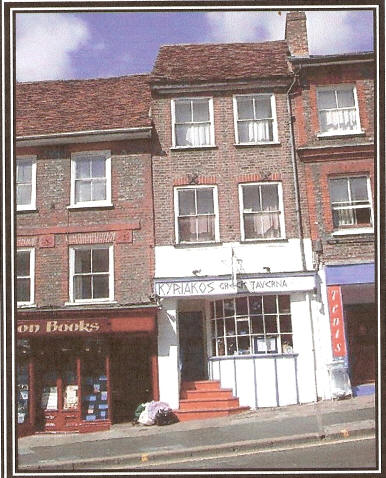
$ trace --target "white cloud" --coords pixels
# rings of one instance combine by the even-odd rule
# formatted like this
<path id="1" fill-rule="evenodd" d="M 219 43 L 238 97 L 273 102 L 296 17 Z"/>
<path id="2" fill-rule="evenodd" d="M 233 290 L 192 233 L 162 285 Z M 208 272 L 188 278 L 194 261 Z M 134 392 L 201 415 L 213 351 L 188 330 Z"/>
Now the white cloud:
<path id="1" fill-rule="evenodd" d="M 284 38 L 284 22 L 283 15 L 280 16 L 277 12 L 249 12 L 209 12 L 206 15 L 210 30 L 208 41 L 227 42 L 247 42 L 271 40 L 278 40 Z"/>
<path id="2" fill-rule="evenodd" d="M 86 23 L 70 14 L 60 13 L 47 13 L 43 14 L 29 13 L 27 14 L 17 14 L 16 23 L 16 73 L 17 81 L 28 81 L 62 79 L 70 79 L 73 72 L 70 54 L 78 49 L 86 42 L 90 35 Z"/>
<path id="3" fill-rule="evenodd" d="M 330 11 L 306 11 L 310 54 L 329 54 L 352 51 L 359 42 L 358 36 L 372 37 L 371 22 L 368 12 L 348 10 Z M 286 11 L 282 11 L 280 16 L 277 11 L 267 12 L 252 12 L 211 12 L 206 14 L 209 30 L 208 41 L 227 42 L 244 42 L 280 40 L 284 39 Z"/>

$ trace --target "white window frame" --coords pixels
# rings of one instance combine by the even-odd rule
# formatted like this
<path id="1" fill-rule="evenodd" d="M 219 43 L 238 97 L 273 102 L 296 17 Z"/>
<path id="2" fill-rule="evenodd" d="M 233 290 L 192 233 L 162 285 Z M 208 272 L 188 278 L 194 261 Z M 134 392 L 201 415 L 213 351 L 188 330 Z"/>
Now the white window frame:
<path id="1" fill-rule="evenodd" d="M 17 286 L 17 282 L 18 278 L 30 278 L 30 301 L 17 301 L 17 307 L 30 307 L 35 305 L 35 248 L 17 248 L 16 253 L 21 252 L 30 252 L 30 271 L 29 276 L 18 276 L 16 266 L 15 264 L 16 278 L 16 288 Z"/>
<path id="2" fill-rule="evenodd" d="M 246 242 L 265 241 L 273 241 L 282 240 L 286 238 L 285 224 L 285 217 L 283 197 L 283 190 L 281 181 L 262 181 L 258 182 L 239 183 L 239 194 L 240 216 L 240 226 L 241 240 Z M 272 238 L 253 238 L 247 239 L 245 238 L 244 217 L 243 186 L 255 186 L 268 185 L 278 185 L 278 192 L 279 208 L 280 212 L 279 217 L 280 229 L 281 233 L 280 237 Z"/>
<path id="3" fill-rule="evenodd" d="M 90 151 L 71 153 L 71 180 L 70 203 L 70 208 L 99 207 L 105 207 L 112 206 L 111 191 L 111 151 L 106 150 L 102 151 Z M 75 201 L 76 161 L 84 159 L 92 159 L 98 157 L 103 157 L 105 160 L 106 182 L 106 200 L 90 201 Z"/>
<path id="4" fill-rule="evenodd" d="M 172 129 L 172 147 L 176 149 L 183 149 L 204 148 L 213 147 L 215 146 L 214 125 L 214 116 L 213 101 L 213 97 L 203 97 L 199 96 L 197 97 L 191 97 L 175 98 L 171 100 L 171 107 Z M 208 100 L 209 108 L 210 134 L 210 143 L 205 145 L 176 145 L 176 133 L 175 129 L 176 125 L 175 110 L 175 106 L 176 102 L 191 101 L 195 101 L 195 100 L 199 101 L 204 100 Z"/>
<path id="5" fill-rule="evenodd" d="M 31 162 L 32 166 L 31 179 L 31 199 L 30 204 L 22 205 L 17 205 L 17 182 L 16 185 L 16 211 L 32 211 L 36 210 L 36 170 L 37 166 L 36 161 L 36 156 L 27 155 L 23 156 L 16 156 L 16 169 L 18 162 Z"/>
<path id="6" fill-rule="evenodd" d="M 237 145 L 255 145 L 276 144 L 279 142 L 278 137 L 278 126 L 276 108 L 276 99 L 274 93 L 256 93 L 254 94 L 239 94 L 233 95 L 233 103 L 234 121 L 235 141 Z M 270 97 L 271 101 L 271 105 L 272 117 L 273 121 L 272 123 L 273 137 L 273 141 L 253 142 L 240 142 L 239 138 L 238 129 L 238 111 L 237 98 L 242 98 L 242 97 L 246 98 L 248 97 L 252 98 L 257 97 Z"/>
<path id="7" fill-rule="evenodd" d="M 114 260 L 113 245 L 109 244 L 93 244 L 91 245 L 82 245 L 70 246 L 69 251 L 69 304 L 82 304 L 114 302 Z M 74 286 L 75 264 L 75 250 L 89 250 L 91 249 L 109 249 L 109 297 L 107 298 L 89 299 L 91 298 L 83 299 L 74 299 Z"/>
<path id="8" fill-rule="evenodd" d="M 174 205 L 175 227 L 175 232 L 176 244 L 190 245 L 201 244 L 214 243 L 219 242 L 219 220 L 218 197 L 218 191 L 216 185 L 190 185 L 188 186 L 179 186 L 174 188 Z M 183 190 L 187 190 L 190 189 L 213 189 L 214 216 L 215 214 L 215 240 L 211 241 L 180 242 L 180 237 L 178 224 L 179 212 L 179 206 L 178 191 Z"/>
<path id="9" fill-rule="evenodd" d="M 318 137 L 329 136 L 340 136 L 360 134 L 364 132 L 361 128 L 360 120 L 359 107 L 356 85 L 354 84 L 348 84 L 344 84 L 332 85 L 317 87 L 317 104 L 318 112 L 319 130 Z M 352 90 L 353 92 L 356 114 L 356 118 L 357 128 L 354 130 L 337 130 L 330 132 L 325 132 L 321 130 L 321 119 L 320 115 L 321 109 L 319 106 L 319 91 L 332 91 L 343 90 Z M 341 108 L 334 108 L 334 110 L 338 110 Z"/>
<path id="10" fill-rule="evenodd" d="M 359 234 L 374 233 L 374 213 L 373 206 L 371 185 L 370 176 L 365 174 L 349 174 L 347 175 L 342 175 L 332 176 L 328 178 L 329 186 L 329 196 L 330 194 L 330 181 L 336 179 L 345 179 L 347 180 L 353 178 L 365 178 L 367 187 L 368 199 L 370 210 L 370 214 L 371 226 L 362 226 L 354 225 L 340 226 L 337 228 L 333 225 L 334 228 L 333 235 L 346 235 Z M 333 222 L 333 208 L 331 196 L 329 198 L 329 203 L 331 214 L 332 220 Z M 350 189 L 348 189 L 349 194 L 350 196 Z"/>

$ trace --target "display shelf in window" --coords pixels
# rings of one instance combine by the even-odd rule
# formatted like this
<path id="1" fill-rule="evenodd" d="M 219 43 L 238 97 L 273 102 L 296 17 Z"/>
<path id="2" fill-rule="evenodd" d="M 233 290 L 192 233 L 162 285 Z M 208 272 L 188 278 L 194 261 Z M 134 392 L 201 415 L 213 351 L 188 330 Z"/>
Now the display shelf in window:
<path id="1" fill-rule="evenodd" d="M 84 377 L 82 389 L 83 394 L 82 407 L 82 417 L 87 421 L 92 421 L 100 419 L 108 419 L 108 403 L 107 380 L 107 376 L 102 374 L 100 375 L 91 375 Z"/>
<path id="2" fill-rule="evenodd" d="M 43 384 L 41 400 L 41 408 L 44 410 L 58 410 L 58 401 L 57 378 L 57 374 L 54 370 L 49 372 L 46 372 L 43 376 Z"/>
<path id="3" fill-rule="evenodd" d="M 29 383 L 28 364 L 21 364 L 18 366 L 17 381 L 17 405 L 18 415 L 17 414 L 18 425 L 26 422 L 28 418 L 29 398 Z"/>

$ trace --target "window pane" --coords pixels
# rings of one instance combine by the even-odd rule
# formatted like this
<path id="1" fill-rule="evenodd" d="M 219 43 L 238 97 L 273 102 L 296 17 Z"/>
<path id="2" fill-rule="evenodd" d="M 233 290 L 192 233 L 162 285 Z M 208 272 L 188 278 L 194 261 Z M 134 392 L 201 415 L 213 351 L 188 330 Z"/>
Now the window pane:
<path id="1" fill-rule="evenodd" d="M 253 212 L 260 211 L 261 207 L 259 195 L 259 191 L 258 186 L 255 185 L 251 186 L 253 185 L 249 186 L 244 186 L 242 187 L 243 193 L 243 201 L 244 211 L 249 211 Z"/>
<path id="2" fill-rule="evenodd" d="M 370 208 L 359 208 L 354 210 L 355 212 L 356 224 L 360 225 L 363 224 L 371 224 L 371 212 Z"/>
<path id="3" fill-rule="evenodd" d="M 249 300 L 250 314 L 261 314 L 262 312 L 262 297 L 260 296 L 252 296 L 248 298 L 250 299 Z"/>
<path id="4" fill-rule="evenodd" d="M 247 119 L 254 119 L 253 105 L 253 101 L 251 96 L 250 98 L 237 98 L 237 103 L 238 119 L 242 120 Z"/>
<path id="5" fill-rule="evenodd" d="M 191 110 L 190 101 L 176 101 L 175 104 L 175 117 L 176 123 L 192 122 L 191 121 Z"/>
<path id="6" fill-rule="evenodd" d="M 290 297 L 286 295 L 280 295 L 278 296 L 279 308 L 279 312 L 281 313 L 285 313 L 290 312 Z"/>
<path id="7" fill-rule="evenodd" d="M 278 353 L 277 340 L 277 336 L 269 336 L 271 337 L 266 337 L 266 341 L 267 351 L 269 353 Z"/>
<path id="8" fill-rule="evenodd" d="M 32 180 L 32 161 L 17 161 L 16 177 L 16 181 L 24 183 L 29 182 L 29 184 Z"/>
<path id="9" fill-rule="evenodd" d="M 195 190 L 193 189 L 188 189 L 184 190 L 179 190 L 178 193 L 179 211 L 179 215 L 195 215 L 196 213 L 195 198 Z"/>
<path id="10" fill-rule="evenodd" d="M 276 305 L 276 296 L 267 295 L 263 297 L 264 310 L 264 314 L 272 314 L 277 312 Z"/>
<path id="11" fill-rule="evenodd" d="M 350 107 L 354 107 L 355 105 L 354 94 L 352 89 L 348 90 L 338 90 L 337 92 L 338 106 L 339 108 Z"/>
<path id="12" fill-rule="evenodd" d="M 74 279 L 74 298 L 75 300 L 82 299 L 90 299 L 92 298 L 91 287 L 91 276 L 75 276 Z"/>
<path id="13" fill-rule="evenodd" d="M 196 240 L 196 218 L 194 217 L 184 217 L 178 219 L 179 236 L 179 240 L 182 242 L 195 242 Z"/>
<path id="14" fill-rule="evenodd" d="M 322 109 L 336 108 L 337 107 L 336 103 L 335 92 L 334 90 L 324 90 L 318 92 L 318 100 L 319 108 Z"/>
<path id="15" fill-rule="evenodd" d="M 87 250 L 79 249 L 75 251 L 75 273 L 90 273 L 91 271 L 91 250 Z"/>
<path id="16" fill-rule="evenodd" d="M 236 314 L 239 315 L 248 315 L 248 301 L 247 297 L 239 297 L 241 298 L 236 298 Z"/>
<path id="17" fill-rule="evenodd" d="M 225 324 L 224 323 L 224 319 L 218 319 L 217 322 L 217 334 L 219 337 L 224 336 L 224 328 Z"/>
<path id="18" fill-rule="evenodd" d="M 30 302 L 30 279 L 17 279 L 16 287 L 17 297 L 17 301 L 20 302 Z"/>
<path id="19" fill-rule="evenodd" d="M 209 103 L 208 99 L 203 101 L 193 101 L 193 121 L 196 122 L 209 121 Z"/>
<path id="20" fill-rule="evenodd" d="M 247 122 L 243 121 L 245 122 L 239 122 L 238 125 L 238 139 L 240 143 L 243 143 L 254 142 L 254 129 L 253 122 Z"/>
<path id="21" fill-rule="evenodd" d="M 108 272 L 109 270 L 109 249 L 93 249 L 92 252 L 92 272 Z"/>
<path id="22" fill-rule="evenodd" d="M 262 204 L 262 210 L 267 211 L 272 211 L 279 210 L 278 185 L 273 185 L 268 184 L 261 186 Z"/>
<path id="23" fill-rule="evenodd" d="M 236 351 L 236 338 L 234 337 L 230 337 L 228 338 L 227 339 L 227 355 L 233 355 Z"/>
<path id="24" fill-rule="evenodd" d="M 207 189 L 197 189 L 197 213 L 200 214 L 213 214 L 214 212 L 213 189 L 209 188 Z"/>
<path id="25" fill-rule="evenodd" d="M 223 301 L 221 300 L 219 300 L 215 302 L 216 308 L 216 317 L 223 317 Z"/>
<path id="26" fill-rule="evenodd" d="M 225 319 L 225 331 L 227 336 L 230 336 L 235 335 L 235 322 L 233 317 L 230 317 Z"/>
<path id="27" fill-rule="evenodd" d="M 233 316 L 235 312 L 233 299 L 228 299 L 224 300 L 224 316 Z"/>
<path id="28" fill-rule="evenodd" d="M 22 184 L 17 185 L 17 205 L 27 205 L 31 204 L 32 186 L 33 185 L 24 184 Z"/>
<path id="29" fill-rule="evenodd" d="M 191 132 L 190 134 L 191 127 L 188 125 L 176 125 L 176 145 L 179 146 L 185 146 L 192 145 L 191 140 Z"/>
<path id="30" fill-rule="evenodd" d="M 269 316 L 265 315 L 265 319 L 264 317 L 265 323 L 266 333 L 276 333 L 278 332 L 277 327 L 277 317 L 273 315 L 271 316 Z"/>
<path id="31" fill-rule="evenodd" d="M 246 320 L 237 320 L 236 322 L 237 328 L 236 333 L 239 335 L 244 335 L 249 334 L 249 323 L 248 319 Z"/>
<path id="32" fill-rule="evenodd" d="M 109 275 L 96 275 L 98 276 L 93 276 L 93 297 L 94 299 L 101 298 L 108 298 L 109 296 Z"/>
<path id="33" fill-rule="evenodd" d="M 258 119 L 272 118 L 271 103 L 271 99 L 269 98 L 260 98 L 255 100 L 255 118 Z"/>
<path id="34" fill-rule="evenodd" d="M 76 181 L 75 184 L 75 202 L 80 202 L 91 201 L 91 181 Z"/>
<path id="35" fill-rule="evenodd" d="M 105 158 L 96 158 L 92 160 L 91 167 L 92 177 L 105 177 L 106 175 L 105 166 L 106 162 Z"/>
<path id="36" fill-rule="evenodd" d="M 350 178 L 350 180 L 351 196 L 353 201 L 362 201 L 366 202 L 368 201 L 367 178 L 361 177 L 357 177 L 359 178 Z"/>
<path id="37" fill-rule="evenodd" d="M 347 225 L 353 225 L 355 222 L 354 213 L 353 209 L 349 208 L 345 208 L 347 209 L 339 209 L 333 210 L 333 221 L 334 227 L 342 226 Z"/>
<path id="38" fill-rule="evenodd" d="M 238 350 L 239 354 L 248 354 L 251 352 L 250 345 L 250 339 L 247 335 L 247 337 L 238 337 L 237 342 L 238 340 Z"/>
<path id="39" fill-rule="evenodd" d="M 211 241 L 215 240 L 215 220 L 214 216 L 198 216 L 196 219 L 198 239 L 200 241 Z"/>
<path id="40" fill-rule="evenodd" d="M 348 194 L 348 186 L 346 177 L 341 179 L 336 179 L 330 180 L 330 189 L 331 201 L 334 202 L 348 202 L 349 199 Z"/>
<path id="41" fill-rule="evenodd" d="M 105 200 L 106 198 L 106 180 L 94 180 L 92 183 L 92 200 L 96 201 L 101 200 Z"/>
<path id="42" fill-rule="evenodd" d="M 263 318 L 260 314 L 259 316 L 252 316 L 251 319 L 252 333 L 256 334 L 257 333 L 264 333 L 264 327 Z"/>
<path id="43" fill-rule="evenodd" d="M 281 338 L 282 353 L 293 353 L 293 342 L 292 335 L 288 334 L 284 335 L 282 335 Z"/>
<path id="44" fill-rule="evenodd" d="M 77 159 L 76 162 L 76 177 L 77 179 L 90 178 L 91 176 L 91 161 L 88 159 Z"/>
<path id="45" fill-rule="evenodd" d="M 28 251 L 18 251 L 17 253 L 16 262 L 17 276 L 29 276 L 30 274 L 30 252 Z"/>
<path id="46" fill-rule="evenodd" d="M 261 230 L 257 231 L 259 237 L 270 238 L 275 238 L 280 237 L 280 230 L 279 213 L 276 213 L 268 213 L 261 216 Z"/>
<path id="47" fill-rule="evenodd" d="M 283 333 L 285 332 L 290 333 L 292 332 L 292 328 L 291 317 L 290 315 L 284 315 L 280 316 L 280 332 Z"/>

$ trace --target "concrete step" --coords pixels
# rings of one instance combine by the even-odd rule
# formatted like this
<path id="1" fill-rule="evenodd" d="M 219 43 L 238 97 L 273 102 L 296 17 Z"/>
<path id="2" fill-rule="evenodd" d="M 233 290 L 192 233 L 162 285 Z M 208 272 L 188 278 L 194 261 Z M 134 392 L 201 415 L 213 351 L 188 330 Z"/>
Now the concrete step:
<path id="1" fill-rule="evenodd" d="M 181 386 L 181 390 L 183 391 L 190 390 L 219 390 L 220 388 L 220 381 L 216 380 L 205 380 L 203 381 L 190 381 L 182 382 Z"/>
<path id="2" fill-rule="evenodd" d="M 233 389 L 224 389 L 222 388 L 218 390 L 181 390 L 181 399 L 206 399 L 215 398 L 213 399 L 222 398 L 233 398 Z"/>
<path id="3" fill-rule="evenodd" d="M 179 405 L 179 411 L 192 410 L 201 410 L 206 409 L 210 410 L 214 409 L 239 408 L 239 399 L 235 397 L 230 398 L 220 398 L 198 399 L 194 399 L 180 400 Z"/>
<path id="4" fill-rule="evenodd" d="M 238 407 L 236 408 L 226 408 L 194 410 L 174 410 L 174 412 L 178 418 L 181 422 L 185 421 L 212 418 L 227 416 L 243 412 L 249 410 L 249 407 Z"/>

